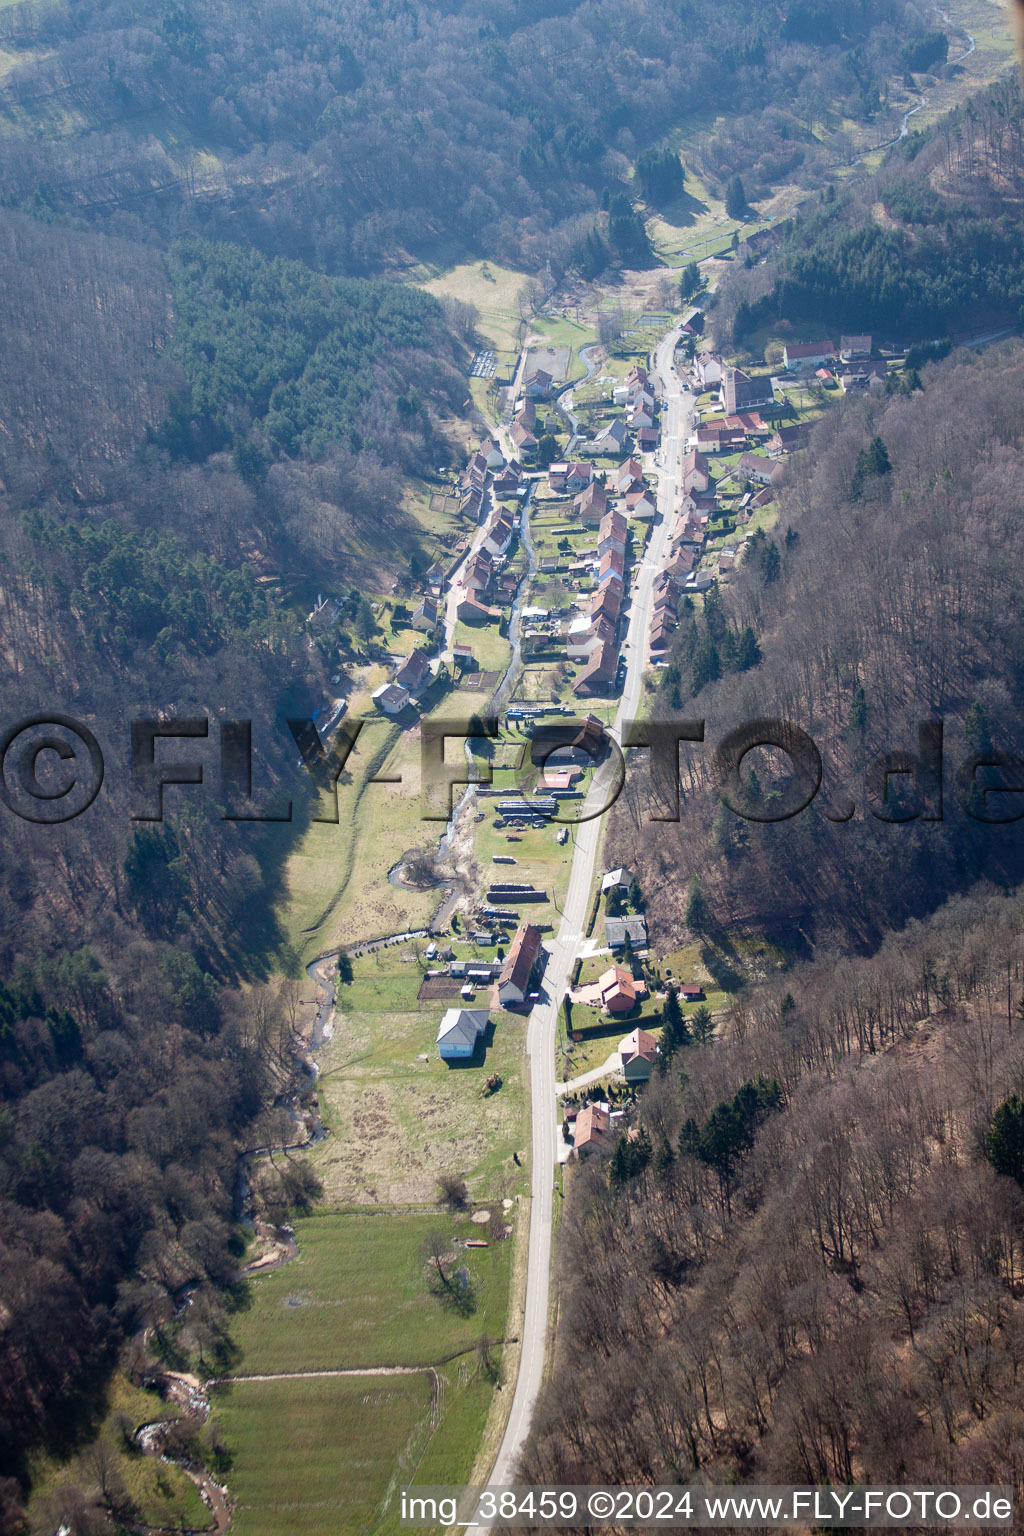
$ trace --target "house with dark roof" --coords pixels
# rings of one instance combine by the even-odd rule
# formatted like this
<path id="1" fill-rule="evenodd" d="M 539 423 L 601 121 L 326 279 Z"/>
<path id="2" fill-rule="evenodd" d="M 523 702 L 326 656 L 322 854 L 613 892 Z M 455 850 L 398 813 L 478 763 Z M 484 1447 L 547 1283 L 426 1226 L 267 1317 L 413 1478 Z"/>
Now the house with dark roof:
<path id="1" fill-rule="evenodd" d="M 807 446 L 808 436 L 808 430 L 805 424 L 799 423 L 795 425 L 778 427 L 769 440 L 766 449 L 770 457 L 779 457 L 787 453 L 799 450 Z"/>
<path id="2" fill-rule="evenodd" d="M 372 693 L 371 698 L 376 708 L 389 715 L 399 714 L 410 702 L 410 694 L 408 690 L 394 683 L 383 685 Z"/>
<path id="3" fill-rule="evenodd" d="M 754 377 L 737 368 L 726 368 L 721 389 L 721 404 L 728 416 L 774 404 L 774 390 L 770 376 Z"/>
<path id="4" fill-rule="evenodd" d="M 840 347 L 840 360 L 845 363 L 870 358 L 873 350 L 873 337 L 869 335 L 841 336 Z"/>
<path id="5" fill-rule="evenodd" d="M 531 764 L 536 767 L 572 764 L 587 767 L 599 762 L 607 750 L 607 733 L 603 723 L 592 713 L 580 720 L 562 721 L 534 725 L 531 734 Z"/>
<path id="6" fill-rule="evenodd" d="M 510 432 L 510 437 L 517 453 L 525 459 L 532 459 L 536 455 L 538 447 L 538 439 L 529 429 L 517 421 L 513 423 Z"/>
<path id="7" fill-rule="evenodd" d="M 642 489 L 644 482 L 643 469 L 640 461 L 635 458 L 629 458 L 615 473 L 615 487 L 618 495 L 625 495 L 632 491 Z"/>
<path id="8" fill-rule="evenodd" d="M 648 936 L 645 918 L 639 914 L 614 917 L 608 915 L 604 919 L 605 944 L 612 950 L 624 949 L 627 936 L 633 950 L 646 949 L 648 944 Z"/>

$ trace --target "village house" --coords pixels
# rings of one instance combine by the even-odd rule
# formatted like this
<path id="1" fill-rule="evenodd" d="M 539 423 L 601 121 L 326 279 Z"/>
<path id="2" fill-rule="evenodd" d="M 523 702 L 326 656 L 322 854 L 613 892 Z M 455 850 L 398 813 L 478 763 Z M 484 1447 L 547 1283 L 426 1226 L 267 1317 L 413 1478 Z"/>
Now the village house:
<path id="1" fill-rule="evenodd" d="M 870 358 L 873 350 L 873 337 L 869 335 L 841 336 L 840 347 L 840 360 L 844 363 Z"/>
<path id="2" fill-rule="evenodd" d="M 602 1006 L 606 1012 L 613 1015 L 631 1012 L 639 1000 L 647 995 L 646 983 L 641 980 L 635 980 L 629 971 L 615 964 L 600 977 L 597 984 Z"/>
<path id="3" fill-rule="evenodd" d="M 510 432 L 510 438 L 517 453 L 524 459 L 530 460 L 536 456 L 538 445 L 538 439 L 529 429 L 515 421 L 512 426 Z"/>
<path id="4" fill-rule="evenodd" d="M 439 1026 L 436 1039 L 442 1060 L 464 1060 L 473 1057 L 479 1038 L 485 1033 L 489 1020 L 488 1010 L 452 1008 L 445 1013 Z"/>
<path id="5" fill-rule="evenodd" d="M 542 767 L 548 764 L 555 766 L 591 766 L 601 760 L 607 748 L 607 733 L 602 722 L 591 713 L 582 719 L 538 724 L 533 729 L 530 749 L 532 766 Z"/>
<path id="6" fill-rule="evenodd" d="M 736 448 L 746 446 L 747 434 L 743 431 L 728 427 L 724 424 L 700 425 L 689 441 L 700 454 L 715 454 L 732 451 Z"/>
<path id="7" fill-rule="evenodd" d="M 522 467 L 517 460 L 511 460 L 493 483 L 493 492 L 495 497 L 500 500 L 508 500 L 516 497 L 521 487 L 523 475 Z"/>
<path id="8" fill-rule="evenodd" d="M 620 555 L 625 555 L 627 543 L 627 526 L 625 518 L 618 511 L 611 511 L 606 513 L 600 524 L 598 534 L 598 553 L 602 557 L 610 550 L 615 549 Z"/>
<path id="9" fill-rule="evenodd" d="M 486 531 L 481 547 L 486 553 L 496 559 L 504 558 L 515 534 L 515 524 L 511 515 L 506 510 L 502 510 L 493 517 Z"/>
<path id="10" fill-rule="evenodd" d="M 618 1049 L 623 1075 L 627 1082 L 645 1082 L 649 1080 L 658 1054 L 657 1042 L 652 1035 L 639 1027 L 620 1041 Z"/>
<path id="11" fill-rule="evenodd" d="M 653 409 L 647 407 L 641 403 L 630 408 L 627 415 L 627 423 L 631 431 L 638 433 L 641 429 L 653 429 L 654 422 Z"/>
<path id="12" fill-rule="evenodd" d="M 619 459 L 625 453 L 629 442 L 629 432 L 623 420 L 616 419 L 600 432 L 590 444 L 580 451 L 595 456 L 600 456 Z"/>
<path id="13" fill-rule="evenodd" d="M 393 681 L 400 687 L 405 689 L 415 697 L 432 678 L 432 672 L 429 660 L 422 651 L 414 650 L 398 666 Z"/>
<path id="14" fill-rule="evenodd" d="M 505 461 L 504 455 L 498 443 L 492 439 L 487 439 L 480 446 L 479 455 L 484 461 L 488 470 L 494 472 L 504 467 Z"/>
<path id="15" fill-rule="evenodd" d="M 456 612 L 460 622 L 475 625 L 486 624 L 497 621 L 500 617 L 499 611 L 479 602 L 475 597 L 467 597 L 458 604 Z"/>
<path id="16" fill-rule="evenodd" d="M 498 979 L 498 996 L 502 1006 L 513 1006 L 524 1002 L 530 989 L 530 983 L 542 952 L 542 936 L 540 928 L 525 923 L 519 929 L 511 946 Z"/>
<path id="17" fill-rule="evenodd" d="M 640 364 L 636 363 L 632 367 L 625 381 L 627 387 L 631 390 L 638 388 L 643 388 L 647 386 L 649 375 L 646 369 Z"/>
<path id="18" fill-rule="evenodd" d="M 710 467 L 706 458 L 700 453 L 694 450 L 685 457 L 682 464 L 682 488 L 684 493 L 696 490 L 700 492 L 707 492 L 711 485 Z"/>
<path id="19" fill-rule="evenodd" d="M 573 507 L 574 515 L 578 516 L 584 527 L 598 527 L 607 513 L 607 495 L 604 485 L 595 479 L 592 484 L 575 499 Z"/>
<path id="20" fill-rule="evenodd" d="M 884 382 L 887 376 L 887 368 L 884 360 L 877 359 L 852 364 L 840 374 L 839 383 L 844 393 L 859 390 L 867 390 L 874 381 Z"/>
<path id="21" fill-rule="evenodd" d="M 435 628 L 438 622 L 439 612 L 439 605 L 436 598 L 429 596 L 425 596 L 413 613 L 412 622 L 412 627 L 424 633 L 431 633 Z"/>
<path id="22" fill-rule="evenodd" d="M 813 343 L 803 343 L 787 344 L 784 349 L 784 368 L 790 372 L 810 372 L 824 365 L 833 365 L 837 360 L 836 349 L 829 340 Z"/>
<path id="23" fill-rule="evenodd" d="M 624 581 L 625 571 L 625 562 L 623 554 L 614 549 L 611 549 L 601 557 L 597 580 L 600 587 L 608 582 L 616 582 L 621 585 Z"/>
<path id="24" fill-rule="evenodd" d="M 654 617 L 652 622 L 649 639 L 649 650 L 652 657 L 662 656 L 671 649 L 672 641 L 677 625 L 674 614 L 666 611 Z"/>
<path id="25" fill-rule="evenodd" d="M 808 429 L 803 423 L 794 425 L 778 427 L 769 440 L 766 451 L 772 457 L 780 457 L 784 454 L 806 448 L 808 439 Z"/>
<path id="26" fill-rule="evenodd" d="M 726 368 L 720 393 L 721 405 L 727 416 L 734 416 L 747 411 L 774 405 L 774 391 L 771 376 L 763 376 L 755 378 L 738 368 Z"/>
<path id="27" fill-rule="evenodd" d="M 565 471 L 563 489 L 567 492 L 574 495 L 585 490 L 594 480 L 594 469 L 592 465 L 582 462 L 572 462 L 565 465 Z"/>
<path id="28" fill-rule="evenodd" d="M 591 601 L 591 618 L 594 623 L 601 618 L 606 619 L 613 627 L 617 628 L 621 607 L 623 589 L 621 584 L 613 581 L 608 581 L 602 585 Z"/>
<path id="29" fill-rule="evenodd" d="M 573 1145 L 575 1153 L 579 1158 L 596 1150 L 606 1149 L 610 1142 L 610 1114 L 598 1105 L 588 1105 L 575 1117 Z"/>
<path id="30" fill-rule="evenodd" d="M 640 914 L 625 916 L 605 916 L 604 921 L 605 943 L 612 951 L 624 949 L 627 937 L 633 950 L 647 949 L 648 935 L 645 918 Z"/>
<path id="31" fill-rule="evenodd" d="M 677 989 L 682 1002 L 698 1002 L 704 1000 L 705 994 L 703 986 L 696 983 L 680 985 Z"/>
<path id="32" fill-rule="evenodd" d="M 637 445 L 641 452 L 653 452 L 658 448 L 659 434 L 657 427 L 650 427 L 641 427 L 636 433 L 636 439 Z"/>
<path id="33" fill-rule="evenodd" d="M 470 459 L 460 478 L 460 485 L 463 489 L 467 489 L 474 485 L 479 486 L 485 485 L 489 472 L 487 458 L 479 449 Z"/>
<path id="34" fill-rule="evenodd" d="M 535 369 L 527 376 L 524 382 L 524 392 L 529 402 L 548 398 L 551 393 L 553 380 L 551 375 L 542 369 Z"/>
<path id="35" fill-rule="evenodd" d="M 778 465 L 764 456 L 755 452 L 749 451 L 741 455 L 736 467 L 736 473 L 741 477 L 762 484 L 769 484 L 778 469 Z"/>
<path id="36" fill-rule="evenodd" d="M 376 708 L 389 715 L 395 715 L 399 713 L 409 704 L 411 696 L 407 689 L 394 683 L 389 683 L 383 685 L 372 693 L 371 699 Z"/>
<path id="37" fill-rule="evenodd" d="M 717 388 L 722 384 L 724 375 L 724 364 L 722 358 L 717 354 L 707 351 L 702 351 L 695 357 L 693 371 L 700 392 L 705 392 Z"/>
<path id="38" fill-rule="evenodd" d="M 486 503 L 484 491 L 480 488 L 475 487 L 466 491 L 460 502 L 460 513 L 471 521 L 480 522 L 486 509 Z"/>
<path id="39" fill-rule="evenodd" d="M 737 415 L 727 417 L 723 423 L 727 429 L 744 433 L 747 438 L 766 438 L 771 434 L 772 428 L 764 421 L 759 412 L 744 412 Z"/>
<path id="40" fill-rule="evenodd" d="M 602 878 L 601 891 L 602 895 L 607 895 L 610 890 L 628 891 L 632 878 L 631 871 L 623 867 L 619 867 L 604 874 Z"/>
<path id="41" fill-rule="evenodd" d="M 620 466 L 615 477 L 615 489 L 620 496 L 625 495 L 632 491 L 643 488 L 644 482 L 643 468 L 639 460 L 632 457 Z"/>
<path id="42" fill-rule="evenodd" d="M 615 681 L 618 663 L 618 648 L 616 640 L 607 640 L 595 649 L 573 686 L 573 694 L 578 697 L 588 697 L 606 693 Z"/>
<path id="43" fill-rule="evenodd" d="M 587 661 L 600 647 L 614 641 L 616 634 L 616 628 L 607 618 L 601 617 L 597 619 L 587 616 L 582 616 L 570 625 L 567 637 L 567 656 L 570 661 Z"/>
<path id="44" fill-rule="evenodd" d="M 478 551 L 467 566 L 460 583 L 466 590 L 468 595 L 478 598 L 489 593 L 493 584 L 494 574 L 490 560 L 484 552 Z"/>
<path id="45" fill-rule="evenodd" d="M 657 508 L 652 494 L 646 488 L 629 492 L 625 498 L 625 506 L 629 517 L 640 520 L 649 520 L 655 516 Z"/>

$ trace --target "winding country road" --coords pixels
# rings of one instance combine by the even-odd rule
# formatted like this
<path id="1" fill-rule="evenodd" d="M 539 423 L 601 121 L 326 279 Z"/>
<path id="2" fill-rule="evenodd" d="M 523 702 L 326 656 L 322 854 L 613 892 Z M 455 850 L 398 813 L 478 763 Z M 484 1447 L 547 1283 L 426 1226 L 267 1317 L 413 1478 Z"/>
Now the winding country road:
<path id="1" fill-rule="evenodd" d="M 549 1316 L 556 1153 L 558 1137 L 555 1054 L 558 1009 L 581 943 L 603 827 L 599 809 L 607 802 L 616 771 L 614 756 L 598 768 L 585 804 L 594 818 L 579 824 L 561 926 L 549 946 L 542 996 L 531 1013 L 526 1042 L 531 1084 L 532 1150 L 530 1219 L 526 1294 L 520 1363 L 509 1419 L 490 1479 L 492 1484 L 511 1484 L 526 1442 L 545 1371 Z M 624 723 L 639 716 L 654 582 L 665 556 L 673 514 L 677 506 L 681 453 L 692 424 L 693 401 L 674 369 L 674 353 L 681 326 L 677 326 L 664 337 L 654 354 L 654 370 L 662 400 L 662 440 L 659 458 L 658 519 L 642 563 L 634 569 L 626 646 L 627 674 L 612 733 L 621 741 Z M 489 1525 L 470 1528 L 483 1534 Z"/>

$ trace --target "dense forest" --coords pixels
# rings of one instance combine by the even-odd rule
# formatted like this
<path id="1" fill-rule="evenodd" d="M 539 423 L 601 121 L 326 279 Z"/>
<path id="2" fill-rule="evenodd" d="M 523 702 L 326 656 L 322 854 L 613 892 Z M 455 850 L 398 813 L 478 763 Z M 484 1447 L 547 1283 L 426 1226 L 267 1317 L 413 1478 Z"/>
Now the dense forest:
<path id="1" fill-rule="evenodd" d="M 975 752 L 1020 753 L 1024 597 L 1019 564 L 1009 555 L 1024 508 L 1024 353 L 1010 344 L 1005 352 L 960 353 L 881 398 L 850 397 L 817 425 L 810 452 L 797 457 L 780 492 L 781 518 L 774 534 L 754 539 L 733 585 L 697 613 L 684 610 L 660 697 L 665 712 L 707 718 L 707 749 L 682 749 L 684 812 L 678 824 L 649 825 L 642 776 L 614 813 L 612 854 L 657 889 L 677 895 L 660 903 L 654 920 L 667 949 L 685 925 L 686 888 L 676 872 L 696 873 L 702 884 L 708 951 L 736 925 L 778 937 L 787 948 L 831 942 L 873 949 L 888 931 L 983 877 L 1016 881 L 1024 871 L 1020 824 L 988 825 L 972 817 L 956 771 Z M 774 821 L 789 780 L 770 749 L 751 753 L 743 763 L 745 801 L 736 813 L 720 803 L 714 748 L 734 725 L 767 717 L 790 721 L 815 741 L 824 763 L 821 790 L 807 810 L 789 820 Z M 880 785 L 876 760 L 883 754 L 919 754 L 919 725 L 934 718 L 944 722 L 945 800 L 940 810 L 924 764 L 915 786 L 902 772 Z M 966 401 L 972 431 L 963 433 Z"/>
<path id="2" fill-rule="evenodd" d="M 234 1207 L 238 1151 L 295 1138 L 284 1109 L 297 1087 L 295 961 L 276 922 L 284 857 L 311 810 L 285 719 L 312 713 L 325 699 L 325 664 L 283 599 L 313 579 L 362 588 L 375 571 L 402 566 L 416 547 L 417 527 L 400 508 L 407 470 L 445 447 L 443 425 L 464 399 L 463 352 L 435 300 L 390 283 L 333 279 L 235 247 L 184 241 L 168 253 L 96 232 L 63 230 L 5 210 L 0 235 L 8 276 L 0 303 L 0 641 L 5 659 L 5 728 L 48 707 L 79 718 L 99 739 L 107 761 L 103 793 L 74 821 L 40 826 L 5 808 L 0 858 L 0 1247 L 0 1526 L 14 1531 L 33 1456 L 65 1453 L 87 1435 L 103 1404 L 104 1383 L 128 1340 L 168 1324 L 185 1289 L 207 1353 L 224 1349 L 238 1250 Z M 141 715 L 207 715 L 211 733 L 186 753 L 204 764 L 204 783 L 168 794 L 162 824 L 137 822 L 128 776 L 128 723 Z M 232 810 L 273 817 L 291 802 L 292 822 L 224 821 L 216 722 L 225 716 L 252 720 L 255 792 Z M 368 527 L 378 539 L 370 560 L 355 553 Z"/>
<path id="3" fill-rule="evenodd" d="M 1024 210 L 1024 85 L 1014 75 L 945 119 L 936 133 L 910 135 L 890 156 L 882 170 L 838 197 L 833 188 L 817 208 L 797 221 L 789 236 L 767 263 L 740 274 L 727 285 L 714 319 L 719 340 L 732 336 L 741 344 L 763 328 L 818 326 L 823 333 L 864 332 L 898 343 L 951 335 L 963 339 L 1023 323 L 1024 281 L 1020 260 Z"/>
<path id="4" fill-rule="evenodd" d="M 38 214 L 95 221 L 120 234 L 168 239 L 188 232 L 233 239 L 334 272 L 366 273 L 457 246 L 535 267 L 567 259 L 605 189 L 625 186 L 638 151 L 661 143 L 688 114 L 743 116 L 748 129 L 704 165 L 726 178 L 740 166 L 820 172 L 821 147 L 808 128 L 824 112 L 864 122 L 886 112 L 882 101 L 902 46 L 928 36 L 928 8 L 911 0 L 865 0 L 838 9 L 826 0 L 738 0 L 726 10 L 708 0 L 622 6 L 606 0 L 542 7 L 530 0 L 511 6 L 475 0 L 455 6 L 351 3 L 340 10 L 315 0 L 287 0 L 242 13 L 222 0 L 179 0 L 169 8 L 143 5 L 130 13 L 108 0 L 70 6 L 25 0 L 0 15 L 0 36 L 12 62 L 0 86 L 0 170 L 7 203 Z M 760 115 L 775 104 L 781 112 L 762 129 Z M 660 182 L 651 195 L 671 194 L 676 187 Z"/>

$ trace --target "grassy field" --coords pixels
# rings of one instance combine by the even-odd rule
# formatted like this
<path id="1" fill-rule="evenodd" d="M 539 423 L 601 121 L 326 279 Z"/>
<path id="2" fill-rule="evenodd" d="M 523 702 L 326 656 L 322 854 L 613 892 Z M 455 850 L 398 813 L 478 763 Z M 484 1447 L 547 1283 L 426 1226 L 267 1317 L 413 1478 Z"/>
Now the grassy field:
<path id="1" fill-rule="evenodd" d="M 242 1352 L 236 1373 L 426 1365 L 441 1364 L 449 1357 L 472 1349 L 483 1332 L 499 1338 L 504 1330 L 510 1244 L 504 1241 L 486 1249 L 462 1251 L 459 1245 L 468 1237 L 487 1236 L 487 1230 L 464 1217 L 383 1212 L 314 1215 L 296 1223 L 297 1259 L 252 1283 L 250 1309 L 236 1314 L 232 1334 Z M 473 1279 L 477 1308 L 465 1318 L 443 1305 L 427 1286 L 421 1244 L 431 1231 L 444 1232 Z"/>
<path id="2" fill-rule="evenodd" d="M 215 1393 L 216 1416 L 235 1458 L 229 1478 L 236 1506 L 232 1529 L 236 1536 L 364 1536 L 396 1527 L 383 1510 L 399 1481 L 412 1476 L 423 1441 L 428 1437 L 434 1384 L 429 1372 L 403 1376 L 241 1383 Z"/>
<path id="3" fill-rule="evenodd" d="M 511 1162 L 513 1151 L 523 1151 L 527 1138 L 523 1076 L 525 1018 L 498 1010 L 492 1011 L 493 1037 L 469 1064 L 452 1067 L 440 1059 L 435 1042 L 437 1027 L 446 1008 L 458 1004 L 460 998 L 416 1000 L 422 974 L 412 947 L 387 949 L 354 961 L 354 984 L 340 989 L 334 1038 L 321 1054 L 320 1096 L 322 1113 L 333 1134 L 311 1153 L 328 1202 L 336 1204 L 427 1204 L 435 1198 L 437 1176 L 446 1169 L 468 1177 L 473 1192 L 489 1199 L 496 1188 L 513 1193 L 521 1186 L 522 1174 Z M 485 1098 L 480 1091 L 488 1075 L 499 1071 L 504 1084 L 498 1093 Z M 487 1007 L 490 998 L 481 992 L 472 1006 Z"/>
<path id="4" fill-rule="evenodd" d="M 285 1267 L 252 1281 L 252 1306 L 235 1316 L 233 1334 L 242 1351 L 238 1372 L 251 1374 L 367 1368 L 367 1376 L 234 1381 L 213 1389 L 216 1420 L 233 1458 L 229 1482 L 237 1504 L 234 1528 L 245 1536 L 342 1536 L 398 1530 L 391 1508 L 394 1489 L 411 1480 L 458 1483 L 467 1479 L 494 1395 L 494 1377 L 482 1369 L 476 1346 L 483 1334 L 499 1340 L 505 1329 L 512 1242 L 466 1251 L 460 1244 L 488 1232 L 465 1215 L 350 1213 L 314 1215 L 295 1224 L 299 1256 Z M 446 1306 L 429 1283 L 422 1245 L 430 1231 L 439 1231 L 471 1278 L 475 1308 L 466 1316 Z M 500 1372 L 500 1346 L 492 1348 L 491 1371 Z M 415 1374 L 385 1374 L 396 1367 L 415 1367 Z"/>
<path id="5" fill-rule="evenodd" d="M 528 280 L 527 274 L 486 261 L 474 261 L 458 265 L 420 281 L 418 285 L 438 297 L 447 295 L 476 306 L 479 314 L 478 329 L 481 335 L 498 350 L 509 354 L 518 351 L 518 339 L 522 323 L 518 310 L 518 297 Z"/>
<path id="6" fill-rule="evenodd" d="M 433 825 L 421 821 L 419 791 L 419 734 L 387 722 L 369 722 L 350 760 L 352 776 L 339 782 L 339 824 L 311 823 L 287 865 L 288 900 L 282 915 L 293 947 L 305 960 L 338 944 L 422 925 L 436 907 L 439 897 L 434 893 L 408 890 L 388 884 L 387 871 L 407 849 L 437 841 Z M 373 784 L 368 781 L 378 774 L 402 774 L 401 784 Z"/>

